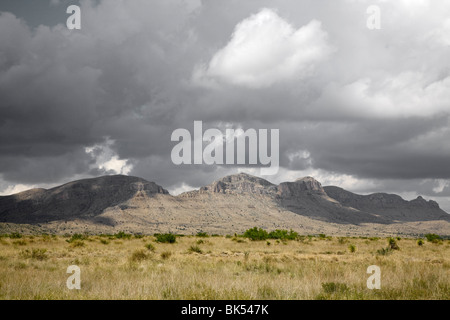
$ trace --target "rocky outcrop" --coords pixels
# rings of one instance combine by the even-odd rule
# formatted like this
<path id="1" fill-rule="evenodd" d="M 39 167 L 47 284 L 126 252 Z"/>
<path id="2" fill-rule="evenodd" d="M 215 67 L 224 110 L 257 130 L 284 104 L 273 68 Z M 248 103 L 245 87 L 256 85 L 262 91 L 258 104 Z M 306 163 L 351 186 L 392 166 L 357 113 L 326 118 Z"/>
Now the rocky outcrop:
<path id="1" fill-rule="evenodd" d="M 284 182 L 279 184 L 277 188 L 277 195 L 282 198 L 289 198 L 298 197 L 302 195 L 306 192 L 308 194 L 312 194 L 325 195 L 325 192 L 321 185 L 318 181 L 311 177 L 306 177 L 304 178 L 298 179 L 294 182 Z"/>
<path id="2" fill-rule="evenodd" d="M 276 193 L 276 186 L 264 179 L 257 177 L 244 173 L 239 174 L 227 176 L 219 180 L 215 181 L 211 184 L 207 186 L 200 188 L 200 193 L 206 193 L 211 192 L 215 193 L 232 194 L 252 193 L 253 194 L 265 194 L 267 195 Z"/>

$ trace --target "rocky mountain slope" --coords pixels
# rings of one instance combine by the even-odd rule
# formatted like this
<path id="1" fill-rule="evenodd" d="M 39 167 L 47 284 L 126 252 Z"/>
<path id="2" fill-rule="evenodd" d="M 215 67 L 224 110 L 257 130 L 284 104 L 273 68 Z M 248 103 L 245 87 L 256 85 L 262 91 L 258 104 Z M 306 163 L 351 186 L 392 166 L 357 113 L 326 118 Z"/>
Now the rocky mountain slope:
<path id="1" fill-rule="evenodd" d="M 25 224 L 36 226 L 50 232 L 64 233 L 83 232 L 115 232 L 119 230 L 144 233 L 167 232 L 192 234 L 201 231 L 222 234 L 238 233 L 255 226 L 271 229 L 292 229 L 305 234 L 323 233 L 341 235 L 356 235 L 421 234 L 432 232 L 450 236 L 450 215 L 440 209 L 437 203 L 419 198 L 408 202 L 397 195 L 377 194 L 367 196 L 357 195 L 337 187 L 323 187 L 315 178 L 307 177 L 275 185 L 264 179 L 242 173 L 225 177 L 197 190 L 184 193 L 178 196 L 172 196 L 163 187 L 140 178 L 120 175 L 75 181 L 52 189 L 34 189 L 13 195 L 0 198 L 0 222 L 19 227 Z"/>

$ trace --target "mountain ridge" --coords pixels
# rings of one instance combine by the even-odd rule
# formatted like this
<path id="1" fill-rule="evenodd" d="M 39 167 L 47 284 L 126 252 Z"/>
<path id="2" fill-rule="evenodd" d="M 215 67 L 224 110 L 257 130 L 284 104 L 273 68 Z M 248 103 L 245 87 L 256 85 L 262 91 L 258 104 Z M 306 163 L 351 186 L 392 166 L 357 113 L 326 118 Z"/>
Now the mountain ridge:
<path id="1" fill-rule="evenodd" d="M 136 232 L 165 232 L 189 233 L 206 230 L 217 233 L 234 233 L 256 225 L 271 229 L 279 228 L 292 229 L 305 233 L 358 234 L 379 234 L 384 232 L 414 234 L 432 232 L 450 234 L 450 217 L 436 202 L 424 200 L 421 196 L 408 202 L 399 196 L 380 193 L 365 196 L 356 194 L 334 186 L 322 187 L 321 183 L 312 177 L 305 177 L 276 185 L 262 178 L 242 173 L 224 177 L 196 190 L 190 191 L 174 196 L 157 184 L 138 177 L 120 175 L 106 176 L 74 181 L 49 189 L 36 188 L 8 196 L 0 197 L 0 222 L 14 224 L 29 224 L 47 228 L 52 232 L 60 233 L 81 231 L 88 232 L 107 232 L 120 229 Z"/>

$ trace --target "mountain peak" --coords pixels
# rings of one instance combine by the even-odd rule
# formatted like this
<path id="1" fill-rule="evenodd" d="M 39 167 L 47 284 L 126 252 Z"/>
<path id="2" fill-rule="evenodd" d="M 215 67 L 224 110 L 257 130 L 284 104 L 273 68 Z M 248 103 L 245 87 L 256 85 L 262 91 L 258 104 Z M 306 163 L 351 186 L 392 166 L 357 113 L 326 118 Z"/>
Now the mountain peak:
<path id="1" fill-rule="evenodd" d="M 279 184 L 278 189 L 278 194 L 282 197 L 295 197 L 304 192 L 309 192 L 318 194 L 325 195 L 325 192 L 320 182 L 312 177 L 308 176 L 301 178 L 297 179 L 293 182 L 284 182 Z"/>
<path id="2" fill-rule="evenodd" d="M 242 193 L 246 192 L 248 193 L 267 194 L 273 192 L 276 188 L 273 184 L 266 180 L 246 173 L 241 173 L 227 176 L 215 181 L 211 184 L 200 189 L 201 192 L 228 193 Z"/>

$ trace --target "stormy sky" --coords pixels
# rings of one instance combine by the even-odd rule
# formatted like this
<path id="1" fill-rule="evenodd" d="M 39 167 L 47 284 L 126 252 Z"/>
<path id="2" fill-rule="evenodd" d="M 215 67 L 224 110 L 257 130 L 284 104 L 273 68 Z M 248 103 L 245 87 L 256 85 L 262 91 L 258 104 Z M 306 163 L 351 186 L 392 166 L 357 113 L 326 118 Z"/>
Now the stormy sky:
<path id="1" fill-rule="evenodd" d="M 386 192 L 399 194 L 408 200 L 420 195 L 439 202 L 444 211 L 450 212 L 450 3 L 446 0 L 283 0 L 275 1 L 253 0 L 162 0 L 158 1 L 138 0 L 1 0 L 0 5 L 0 193 L 4 195 L 34 187 L 50 187 L 76 179 L 119 173 L 138 176 L 157 183 L 174 193 L 197 188 L 225 175 L 244 171 L 257 174 L 256 170 L 243 166 L 173 165 L 170 155 L 175 143 L 171 141 L 171 133 L 179 127 L 193 132 L 194 120 L 202 120 L 204 128 L 280 129 L 280 169 L 277 175 L 265 177 L 274 184 L 310 175 L 327 185 L 338 185 L 356 193 Z M 73 3 L 81 7 L 81 30 L 68 30 L 66 8 Z M 367 8 L 372 4 L 380 8 L 380 29 L 369 29 Z"/>

